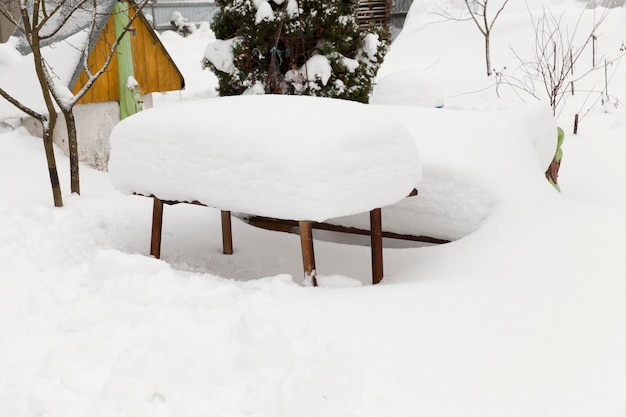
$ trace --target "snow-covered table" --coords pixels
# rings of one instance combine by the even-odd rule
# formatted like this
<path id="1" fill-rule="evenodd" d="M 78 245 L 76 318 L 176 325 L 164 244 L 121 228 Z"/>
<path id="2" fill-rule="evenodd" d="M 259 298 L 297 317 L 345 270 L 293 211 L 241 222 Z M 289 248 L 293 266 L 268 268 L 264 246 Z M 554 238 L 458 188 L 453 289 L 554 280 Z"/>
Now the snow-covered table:
<path id="1" fill-rule="evenodd" d="M 371 106 L 342 100 L 309 97 L 266 95 L 215 98 L 149 109 L 120 122 L 112 132 L 109 171 L 112 184 L 123 193 L 154 196 L 152 255 L 160 256 L 160 235 L 163 203 L 193 202 L 222 210 L 225 252 L 229 252 L 231 211 L 300 222 L 305 274 L 316 280 L 310 223 L 369 211 L 372 224 L 373 281 L 378 282 L 382 277 L 382 239 L 380 235 L 380 208 L 397 202 L 411 194 L 421 178 L 421 168 L 414 140 L 405 128 L 392 117 Z"/>

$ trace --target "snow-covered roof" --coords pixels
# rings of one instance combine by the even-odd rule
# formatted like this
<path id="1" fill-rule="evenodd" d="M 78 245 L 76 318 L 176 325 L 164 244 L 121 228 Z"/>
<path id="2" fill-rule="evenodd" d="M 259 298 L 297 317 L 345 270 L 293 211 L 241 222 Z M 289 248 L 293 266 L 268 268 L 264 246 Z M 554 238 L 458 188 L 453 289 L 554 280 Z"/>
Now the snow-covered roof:
<path id="1" fill-rule="evenodd" d="M 221 209 L 283 219 L 323 221 L 329 218 L 365 212 L 392 204 L 406 197 L 421 179 L 421 170 L 415 142 L 407 130 L 395 119 L 374 106 L 343 100 L 301 96 L 263 95 L 214 98 L 146 110 L 122 121 L 111 133 L 112 149 L 109 170 L 112 183 L 118 189 L 127 193 L 153 194 L 164 200 L 197 201 Z"/>
<path id="2" fill-rule="evenodd" d="M 98 3 L 96 9 L 89 10 L 89 3 L 82 9 L 73 11 L 68 21 L 62 24 L 61 21 L 70 13 L 68 9 L 71 2 L 66 3 L 43 30 L 42 34 L 46 33 L 47 28 L 56 28 L 61 24 L 61 30 L 49 38 L 42 41 L 42 52 L 56 85 L 73 89 L 84 69 L 81 63 L 84 50 L 92 51 L 97 42 L 102 39 L 103 30 L 106 25 L 117 2 L 116 0 L 105 0 Z M 47 110 L 44 104 L 34 67 L 30 48 L 22 32 L 16 31 L 14 36 L 0 46 L 0 86 L 13 97 L 28 107 L 45 115 Z M 24 114 L 7 101 L 0 97 L 0 120 L 23 117 Z M 138 13 L 138 20 L 143 22 L 142 27 L 151 33 L 154 42 L 160 42 L 156 34 L 145 19 L 142 13 Z M 163 53 L 170 58 L 172 66 L 174 65 L 166 50 L 162 49 Z M 95 14 L 95 26 L 90 27 Z M 152 86 L 152 91 L 159 91 Z M 15 80 L 29 80 L 20 82 Z"/>
<path id="3" fill-rule="evenodd" d="M 88 33 L 89 29 L 95 15 L 96 26 L 90 41 L 93 45 L 97 39 L 117 1 L 118 0 L 101 0 L 97 2 L 96 10 L 91 7 L 91 3 L 87 2 L 81 8 L 74 10 L 75 4 L 72 2 L 65 2 L 60 5 L 59 11 L 51 15 L 50 20 L 40 34 L 44 36 L 60 27 L 60 29 L 50 37 L 41 41 L 41 46 L 48 46 L 57 44 L 63 42 L 80 32 Z M 18 39 L 17 48 L 23 55 L 29 54 L 31 50 L 27 42 L 24 34 L 17 29 L 14 34 Z M 72 46 L 81 49 L 85 46 L 73 44 Z M 67 22 L 63 23 L 66 18 Z"/>

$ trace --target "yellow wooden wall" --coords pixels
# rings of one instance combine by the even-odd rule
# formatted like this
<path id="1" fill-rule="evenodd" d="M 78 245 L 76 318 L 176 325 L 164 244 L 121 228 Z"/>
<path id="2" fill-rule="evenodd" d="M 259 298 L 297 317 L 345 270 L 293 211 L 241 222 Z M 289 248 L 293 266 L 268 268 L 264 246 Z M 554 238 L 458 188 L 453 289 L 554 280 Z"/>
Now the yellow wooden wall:
<path id="1" fill-rule="evenodd" d="M 133 52 L 135 78 L 139 83 L 142 94 L 157 92 L 180 90 L 184 87 L 184 78 L 161 43 L 142 15 L 137 17 L 131 26 L 135 30 L 129 31 Z M 117 63 L 117 57 L 114 55 L 108 68 L 91 87 L 79 102 L 79 104 L 112 101 L 119 101 L 119 85 Z M 88 62 L 92 73 L 98 71 L 103 65 L 115 40 L 114 17 L 110 16 L 96 44 L 89 55 Z M 83 70 L 72 88 L 75 95 L 87 82 L 87 75 Z"/>

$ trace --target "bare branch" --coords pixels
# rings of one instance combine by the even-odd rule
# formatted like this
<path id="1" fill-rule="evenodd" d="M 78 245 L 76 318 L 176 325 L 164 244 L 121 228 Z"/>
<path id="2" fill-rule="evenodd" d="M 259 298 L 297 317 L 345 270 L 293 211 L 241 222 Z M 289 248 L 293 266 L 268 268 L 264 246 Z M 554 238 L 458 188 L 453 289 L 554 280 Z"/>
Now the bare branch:
<path id="1" fill-rule="evenodd" d="M 450 11 L 444 9 L 439 5 L 437 5 L 435 11 L 429 11 L 429 14 L 430 13 L 441 17 L 445 19 L 443 21 L 451 20 L 458 21 L 468 21 L 472 19 L 470 15 L 470 17 L 461 17 L 461 13 L 460 12 L 459 16 L 455 16 L 449 12 Z M 428 24 L 432 24 L 432 21 L 431 23 Z"/>
<path id="2" fill-rule="evenodd" d="M 66 26 L 68 22 L 71 18 L 78 10 L 82 10 L 83 6 L 89 1 L 87 0 L 83 0 L 78 3 L 72 8 L 64 19 L 58 23 L 56 27 L 48 33 L 41 36 L 41 39 L 44 40 L 51 38 L 57 34 L 62 28 Z M 54 9 L 50 15 L 47 19 L 46 22 L 57 13 L 60 11 L 60 7 L 66 2 L 60 2 L 58 7 Z M 40 26 L 43 28 L 43 25 Z"/>
<path id="3" fill-rule="evenodd" d="M 44 120 L 47 118 L 41 114 L 36 112 L 30 108 L 24 105 L 19 101 L 7 93 L 4 89 L 0 88 L 0 96 L 28 115 L 39 120 Z"/>
<path id="4" fill-rule="evenodd" d="M 476 16 L 479 15 L 473 10 L 472 9 L 469 3 L 469 0 L 464 0 L 467 8 L 470 14 L 472 20 L 473 20 L 477 27 L 483 35 L 483 36 L 487 37 L 488 33 L 483 27 L 478 20 Z M 486 6 L 482 6 L 484 11 L 482 15 L 482 16 L 486 16 L 486 14 L 485 10 Z"/>
<path id="5" fill-rule="evenodd" d="M 505 0 L 500 8 L 497 12 L 493 19 L 492 18 L 491 24 L 489 27 L 489 31 L 491 31 L 495 22 L 507 4 L 509 0 Z"/>
<path id="6" fill-rule="evenodd" d="M 494 18 L 490 20 L 488 16 L 488 12 L 489 0 L 464 0 L 465 6 L 476 26 L 483 36 L 485 49 L 485 60 L 488 77 L 492 74 L 490 41 L 491 31 L 497 19 L 508 2 L 508 0 L 505 0 L 497 12 Z"/>
<path id="7" fill-rule="evenodd" d="M 585 36 L 584 41 L 580 47 L 575 47 L 574 42 L 581 27 L 584 11 L 578 16 L 572 32 L 569 32 L 569 27 L 563 27 L 563 14 L 557 16 L 548 8 L 543 8 L 542 16 L 537 21 L 527 5 L 528 10 L 535 33 L 534 60 L 530 62 L 523 60 L 517 53 L 515 56 L 521 64 L 519 68 L 530 79 L 538 80 L 544 91 L 545 95 L 548 99 L 555 115 L 562 109 L 569 96 L 567 92 L 569 83 L 579 81 L 598 68 L 593 68 L 573 79 L 573 67 L 582 55 L 598 28 L 609 14 L 605 10 L 599 19 L 594 19 L 589 35 Z M 528 86 L 522 87 L 529 93 L 535 92 L 534 86 L 530 92 Z"/>
<path id="8" fill-rule="evenodd" d="M 16 26 L 19 26 L 19 22 L 13 16 L 6 7 L 4 3 L 0 2 L 0 14 L 4 16 L 11 23 Z"/>

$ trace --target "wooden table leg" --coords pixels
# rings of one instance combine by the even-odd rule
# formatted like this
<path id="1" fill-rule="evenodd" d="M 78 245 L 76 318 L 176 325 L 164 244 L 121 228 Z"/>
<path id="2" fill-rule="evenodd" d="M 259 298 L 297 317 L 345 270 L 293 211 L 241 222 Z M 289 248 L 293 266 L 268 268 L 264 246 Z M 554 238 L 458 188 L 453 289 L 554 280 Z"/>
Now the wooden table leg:
<path id="1" fill-rule="evenodd" d="M 300 221 L 299 224 L 302 252 L 303 263 L 305 278 L 305 280 L 311 279 L 312 285 L 317 287 L 316 271 L 313 242 L 312 231 L 312 223 L 309 221 Z"/>
<path id="2" fill-rule="evenodd" d="M 232 227 L 231 218 L 231 212 L 222 210 L 221 213 L 222 235 L 223 245 L 223 254 L 229 255 L 233 254 Z"/>
<path id="3" fill-rule="evenodd" d="M 161 244 L 162 232 L 163 210 L 163 202 L 159 199 L 157 197 L 153 197 L 153 208 L 152 225 L 151 238 L 150 255 L 154 256 L 155 258 L 160 259 Z"/>
<path id="4" fill-rule="evenodd" d="M 372 271 L 372 283 L 377 284 L 383 279 L 383 254 L 381 209 L 378 208 L 370 211 L 370 227 L 371 249 Z"/>

